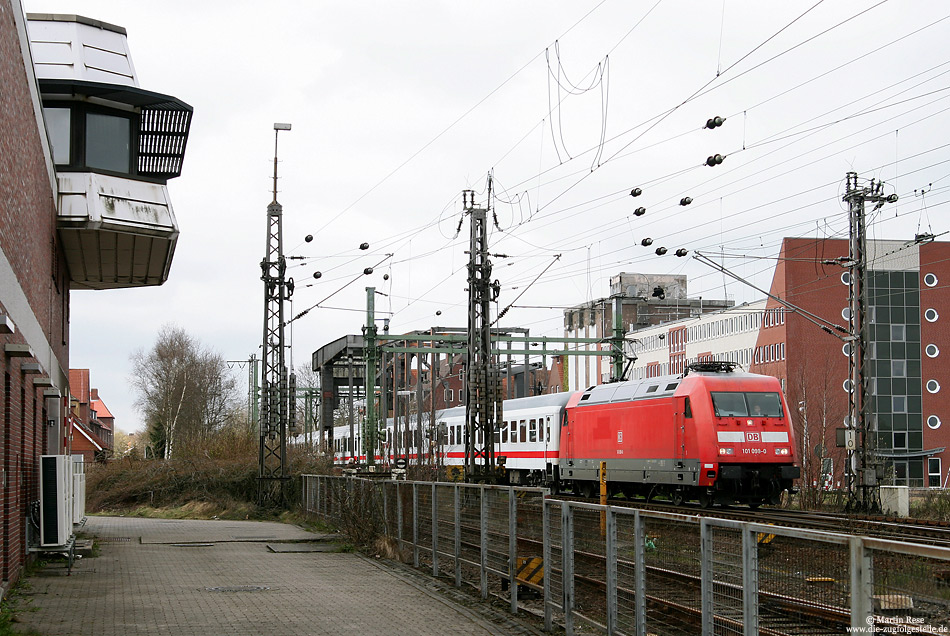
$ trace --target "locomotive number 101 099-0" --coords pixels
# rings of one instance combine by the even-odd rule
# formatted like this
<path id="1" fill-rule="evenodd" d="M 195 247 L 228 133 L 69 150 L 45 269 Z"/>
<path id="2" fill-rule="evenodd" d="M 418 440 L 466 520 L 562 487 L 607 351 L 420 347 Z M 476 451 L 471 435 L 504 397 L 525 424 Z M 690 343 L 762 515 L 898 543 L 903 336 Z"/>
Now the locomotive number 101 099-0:
<path id="1" fill-rule="evenodd" d="M 742 450 L 743 454 L 766 454 L 767 450 L 763 448 L 743 448 Z"/>

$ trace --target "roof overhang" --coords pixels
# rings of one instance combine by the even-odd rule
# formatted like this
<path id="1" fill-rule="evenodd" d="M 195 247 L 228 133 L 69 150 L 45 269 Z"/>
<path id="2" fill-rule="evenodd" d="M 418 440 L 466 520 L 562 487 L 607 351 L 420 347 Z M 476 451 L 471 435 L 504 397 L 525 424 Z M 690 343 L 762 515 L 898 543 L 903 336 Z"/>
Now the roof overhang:
<path id="1" fill-rule="evenodd" d="M 936 455 L 945 451 L 947 447 L 941 447 L 937 448 L 916 451 L 884 450 L 874 451 L 878 456 L 889 459 L 905 459 L 924 458 Z"/>

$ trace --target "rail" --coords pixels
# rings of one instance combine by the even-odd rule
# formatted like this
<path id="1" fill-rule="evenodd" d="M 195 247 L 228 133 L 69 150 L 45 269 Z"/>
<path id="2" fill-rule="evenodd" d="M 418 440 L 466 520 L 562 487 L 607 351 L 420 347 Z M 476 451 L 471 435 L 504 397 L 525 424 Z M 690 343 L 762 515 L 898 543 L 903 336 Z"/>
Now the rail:
<path id="1" fill-rule="evenodd" d="M 543 616 L 548 631 L 559 623 L 570 636 L 578 622 L 608 634 L 809 634 L 873 633 L 948 634 L 950 622 L 950 548 L 749 522 L 551 499 L 545 489 L 450 483 L 366 480 L 358 478 L 307 475 L 303 477 L 302 504 L 305 511 L 343 529 L 386 538 L 404 560 L 453 581 L 456 586 L 471 585 L 486 599 L 491 595 L 507 600 L 513 613 L 523 608 Z"/>

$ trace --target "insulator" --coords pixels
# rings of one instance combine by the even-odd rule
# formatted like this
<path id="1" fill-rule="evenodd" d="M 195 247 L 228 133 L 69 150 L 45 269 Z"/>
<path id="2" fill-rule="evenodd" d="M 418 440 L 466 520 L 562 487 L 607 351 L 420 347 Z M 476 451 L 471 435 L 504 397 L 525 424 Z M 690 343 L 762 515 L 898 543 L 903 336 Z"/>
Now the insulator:
<path id="1" fill-rule="evenodd" d="M 363 270 L 364 275 L 369 275 L 373 273 L 374 269 L 372 267 L 368 267 Z"/>
<path id="2" fill-rule="evenodd" d="M 712 167 L 721 164 L 723 161 L 723 156 L 720 154 L 714 154 L 716 155 L 709 156 L 706 161 L 706 165 Z"/>
<path id="3" fill-rule="evenodd" d="M 885 200 L 889 203 L 895 203 L 898 199 L 898 195 L 896 194 L 890 194 Z"/>
<path id="4" fill-rule="evenodd" d="M 389 274 L 384 274 L 383 276 L 383 280 L 389 280 Z"/>
<path id="5" fill-rule="evenodd" d="M 663 247 L 660 247 L 655 250 L 655 253 L 659 256 L 665 255 L 667 252 L 667 248 Z"/>
<path id="6" fill-rule="evenodd" d="M 367 242 L 363 242 L 362 244 L 361 242 L 359 249 L 361 250 L 365 250 L 369 249 L 369 243 Z"/>
<path id="7" fill-rule="evenodd" d="M 630 195 L 633 197 L 636 197 L 641 195 L 642 193 L 642 189 L 638 187 L 631 189 Z"/>
<path id="8" fill-rule="evenodd" d="M 641 216 L 645 214 L 646 212 L 646 208 L 641 206 L 642 207 L 638 207 L 634 212 L 634 216 Z"/>
<path id="9" fill-rule="evenodd" d="M 313 241 L 313 235 L 311 234 L 307 234 L 304 241 L 308 243 Z"/>
<path id="10" fill-rule="evenodd" d="M 313 273 L 313 277 L 314 279 L 318 279 L 322 277 L 322 272 L 318 271 L 317 271 Z"/>
<path id="11" fill-rule="evenodd" d="M 692 199 L 689 197 L 685 197 L 680 200 L 679 204 L 682 206 L 686 206 L 692 203 Z"/>
<path id="12" fill-rule="evenodd" d="M 683 257 L 687 255 L 688 254 L 688 250 L 684 248 L 680 248 L 675 251 L 675 255 L 678 257 Z"/>
<path id="13" fill-rule="evenodd" d="M 709 129 L 713 129 L 720 126 L 725 122 L 725 118 L 719 116 L 715 116 L 715 117 L 708 119 L 705 127 Z"/>
<path id="14" fill-rule="evenodd" d="M 641 245 L 646 247 L 647 246 L 651 245 L 653 241 L 652 238 L 645 238 L 641 240 Z"/>
<path id="15" fill-rule="evenodd" d="M 441 310 L 437 310 L 436 312 L 436 316 L 441 316 L 442 313 Z"/>

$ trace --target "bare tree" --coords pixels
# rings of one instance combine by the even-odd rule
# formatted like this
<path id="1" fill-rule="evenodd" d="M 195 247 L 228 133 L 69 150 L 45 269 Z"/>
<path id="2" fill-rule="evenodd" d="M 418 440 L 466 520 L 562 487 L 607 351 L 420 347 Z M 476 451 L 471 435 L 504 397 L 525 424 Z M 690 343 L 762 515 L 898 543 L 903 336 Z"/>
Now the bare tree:
<path id="1" fill-rule="evenodd" d="M 149 443 L 153 457 L 169 458 L 191 454 L 201 449 L 215 433 L 239 416 L 240 404 L 236 382 L 222 356 L 203 347 L 180 327 L 165 324 L 161 329 L 154 345 L 148 352 L 140 350 L 132 355 L 133 369 L 130 381 L 137 394 L 136 405 L 145 417 Z"/>
<path id="2" fill-rule="evenodd" d="M 833 485 L 836 476 L 844 467 L 846 454 L 835 445 L 835 429 L 842 424 L 848 408 L 842 405 L 840 384 L 834 376 L 833 348 L 819 348 L 804 352 L 798 369 L 791 370 L 788 395 L 798 443 L 802 474 L 799 486 L 803 508 L 814 508 L 820 506 Z"/>

